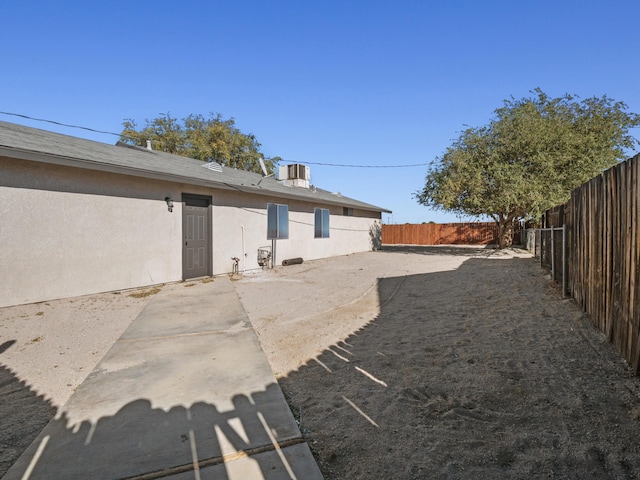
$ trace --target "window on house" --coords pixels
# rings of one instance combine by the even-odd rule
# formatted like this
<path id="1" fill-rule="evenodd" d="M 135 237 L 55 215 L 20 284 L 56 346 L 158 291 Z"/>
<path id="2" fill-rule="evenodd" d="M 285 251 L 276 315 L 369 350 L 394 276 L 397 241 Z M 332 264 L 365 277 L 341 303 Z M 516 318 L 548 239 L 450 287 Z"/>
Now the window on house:
<path id="1" fill-rule="evenodd" d="M 353 216 L 354 212 L 353 213 L 353 208 L 343 207 L 343 216 Z"/>
<path id="2" fill-rule="evenodd" d="M 329 238 L 329 230 L 330 232 L 329 223 L 329 209 L 316 208 L 314 211 L 315 215 L 315 238 Z"/>
<path id="3" fill-rule="evenodd" d="M 267 208 L 267 218 L 268 226 L 267 239 L 288 239 L 288 206 L 286 205 L 268 203 Z"/>

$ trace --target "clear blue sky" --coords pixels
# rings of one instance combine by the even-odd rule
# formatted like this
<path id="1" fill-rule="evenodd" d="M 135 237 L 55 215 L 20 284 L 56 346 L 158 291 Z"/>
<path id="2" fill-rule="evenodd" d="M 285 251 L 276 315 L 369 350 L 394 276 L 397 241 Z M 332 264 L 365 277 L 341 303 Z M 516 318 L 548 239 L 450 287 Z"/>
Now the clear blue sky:
<path id="1" fill-rule="evenodd" d="M 394 168 L 338 168 L 311 164 L 326 163 L 371 166 L 428 163 L 443 153 L 464 127 L 485 125 L 505 98 L 526 96 L 537 86 L 553 97 L 569 93 L 585 97 L 606 95 L 628 105 L 630 111 L 640 113 L 640 1 L 555 0 L 437 0 L 405 1 L 401 0 L 179 1 L 112 0 L 108 2 L 5 0 L 0 4 L 2 59 L 0 78 L 0 110 L 118 133 L 124 119 L 133 118 L 140 124 L 165 112 L 180 119 L 191 113 L 216 113 L 235 118 L 238 129 L 256 136 L 266 157 L 279 155 L 287 161 L 310 164 L 312 184 L 392 210 L 394 215 L 383 215 L 385 223 L 455 222 L 458 218 L 417 205 L 411 194 L 422 187 L 428 167 Z M 114 144 L 116 137 L 3 115 L 0 119 Z"/>

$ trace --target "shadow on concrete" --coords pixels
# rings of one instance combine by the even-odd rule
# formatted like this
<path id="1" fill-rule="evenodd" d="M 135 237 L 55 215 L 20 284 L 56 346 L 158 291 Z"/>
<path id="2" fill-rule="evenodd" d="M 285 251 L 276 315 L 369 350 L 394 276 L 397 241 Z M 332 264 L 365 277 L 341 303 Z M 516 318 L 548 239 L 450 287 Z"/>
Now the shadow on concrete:
<path id="1" fill-rule="evenodd" d="M 2 477 L 54 416 L 57 409 L 46 399 L 31 389 L 28 384 L 18 378 L 12 370 L 0 363 L 0 478 Z M 16 340 L 11 340 L 0 344 L 0 355 L 14 344 Z"/>
<path id="2" fill-rule="evenodd" d="M 250 478 L 274 480 L 283 478 L 283 472 L 291 472 L 291 478 L 295 477 L 302 438 L 290 435 L 290 431 L 279 432 L 277 427 L 287 423 L 277 409 L 269 407 L 282 400 L 279 386 L 274 384 L 250 396 L 238 395 L 232 399 L 234 409 L 220 412 L 214 405 L 203 402 L 195 403 L 188 408 L 177 406 L 167 411 L 153 407 L 149 400 L 142 399 L 129 403 L 114 416 L 102 418 L 94 425 L 87 421 L 71 427 L 64 415 L 52 421 L 47 428 L 5 478 L 56 479 L 113 479 L 143 476 L 147 478 L 213 478 L 217 479 Z"/>
<path id="3" fill-rule="evenodd" d="M 64 405 L 7 472 L 2 480 L 71 479 L 139 479 L 168 478 L 173 479 L 273 480 L 287 478 L 318 480 L 321 475 L 291 413 L 230 279 L 223 278 L 192 285 L 188 288 L 165 289 L 148 303 Z"/>
<path id="4" fill-rule="evenodd" d="M 586 321 L 576 306 L 557 297 L 531 258 L 471 258 L 454 271 L 379 279 L 377 288 L 382 309 L 375 320 L 278 381 L 326 480 L 386 478 L 418 479 L 457 478 L 636 478 L 640 468 L 640 422 L 629 414 L 640 409 L 640 386 L 610 347 Z M 407 254 L 468 254 L 470 249 L 408 247 Z"/>

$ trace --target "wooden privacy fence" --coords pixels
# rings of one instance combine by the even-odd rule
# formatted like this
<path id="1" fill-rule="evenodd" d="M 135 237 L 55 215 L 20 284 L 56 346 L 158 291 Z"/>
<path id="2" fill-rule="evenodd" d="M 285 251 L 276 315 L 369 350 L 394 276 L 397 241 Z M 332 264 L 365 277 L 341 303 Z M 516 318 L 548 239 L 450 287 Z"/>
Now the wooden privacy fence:
<path id="1" fill-rule="evenodd" d="M 545 214 L 545 226 L 549 228 L 565 226 L 566 264 L 563 282 L 571 295 L 590 317 L 592 321 L 610 340 L 632 368 L 636 375 L 640 374 L 640 232 L 639 214 L 640 208 L 640 154 L 612 168 L 573 191 L 570 199 L 566 204 L 550 210 Z"/>
<path id="2" fill-rule="evenodd" d="M 388 245 L 417 245 L 486 244 L 497 243 L 498 233 L 496 222 L 484 222 L 480 223 L 458 223 L 436 224 L 422 224 L 382 225 L 382 243 Z"/>

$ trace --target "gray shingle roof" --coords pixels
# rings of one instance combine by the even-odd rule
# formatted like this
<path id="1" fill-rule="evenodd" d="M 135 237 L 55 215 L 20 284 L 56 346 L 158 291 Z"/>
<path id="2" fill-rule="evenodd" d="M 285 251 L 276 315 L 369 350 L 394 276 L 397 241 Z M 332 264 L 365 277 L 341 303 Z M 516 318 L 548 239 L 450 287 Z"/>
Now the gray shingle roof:
<path id="1" fill-rule="evenodd" d="M 0 121 L 0 156 L 16 158 L 97 170 L 203 186 L 214 188 L 241 191 L 248 193 L 300 200 L 378 212 L 391 212 L 385 209 L 318 188 L 312 189 L 288 186 L 272 177 L 264 177 L 255 173 L 238 170 L 223 166 L 220 171 L 214 171 L 203 167 L 204 163 L 197 160 L 139 147 L 127 147 L 107 144 Z"/>

